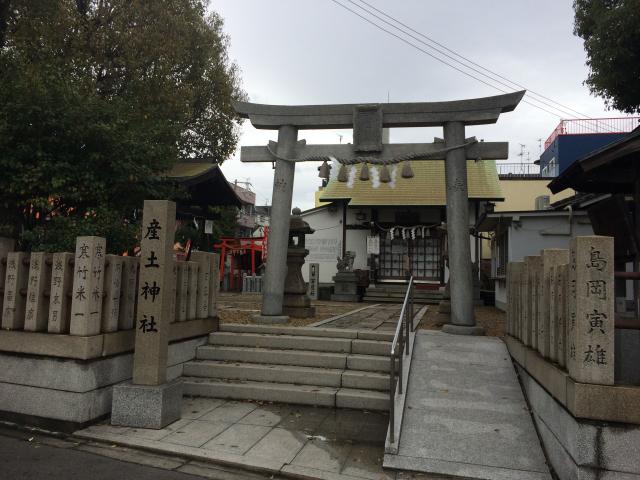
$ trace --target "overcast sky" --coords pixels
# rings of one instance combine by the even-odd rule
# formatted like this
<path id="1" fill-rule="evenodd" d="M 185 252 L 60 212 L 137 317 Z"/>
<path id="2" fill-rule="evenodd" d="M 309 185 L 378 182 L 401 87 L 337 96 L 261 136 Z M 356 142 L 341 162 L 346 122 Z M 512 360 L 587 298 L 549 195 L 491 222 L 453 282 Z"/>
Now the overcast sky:
<path id="1" fill-rule="evenodd" d="M 243 85 L 252 102 L 275 104 L 381 103 L 452 100 L 495 95 L 501 92 L 460 73 L 380 30 L 329 0 L 213 0 L 211 7 L 222 16 L 231 42 L 229 54 L 241 69 Z M 573 35 L 573 13 L 571 0 L 438 0 L 365 0 L 370 4 L 471 60 L 542 95 L 591 117 L 620 116 L 618 111 L 606 111 L 601 100 L 590 95 L 583 82 L 587 75 L 582 41 Z M 545 140 L 562 118 L 571 118 L 568 114 L 545 112 L 522 102 L 515 111 L 501 116 L 497 124 L 467 128 L 467 136 L 474 135 L 487 141 L 508 141 L 510 145 L 510 162 L 519 162 L 520 144 L 525 144 L 531 161 L 539 157 L 539 139 Z M 251 181 L 259 205 L 270 204 L 273 174 L 270 164 L 242 164 L 238 152 L 222 166 L 227 180 Z M 305 210 L 314 206 L 313 194 L 320 184 L 316 163 L 297 164 L 293 204 Z M 442 136 L 441 129 L 392 129 L 391 142 L 431 142 L 434 136 Z M 298 134 L 309 143 L 338 143 L 351 141 L 351 131 L 304 131 Z M 245 120 L 239 145 L 263 145 L 277 137 L 276 131 L 256 130 Z M 362 14 L 367 15 L 346 0 L 337 0 Z M 425 50 L 431 51 L 413 39 L 405 37 Z"/>

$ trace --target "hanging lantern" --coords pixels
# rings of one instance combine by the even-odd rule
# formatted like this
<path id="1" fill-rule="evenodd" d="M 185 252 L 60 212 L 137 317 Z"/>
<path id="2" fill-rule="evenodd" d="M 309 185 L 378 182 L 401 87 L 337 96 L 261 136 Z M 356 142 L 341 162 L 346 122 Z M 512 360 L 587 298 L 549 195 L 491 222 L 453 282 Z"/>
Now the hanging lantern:
<path id="1" fill-rule="evenodd" d="M 414 173 L 412 169 L 411 164 L 409 161 L 405 161 L 402 170 L 401 174 L 403 178 L 412 178 L 414 177 Z"/>
<path id="2" fill-rule="evenodd" d="M 389 183 L 391 180 L 389 171 L 385 162 L 380 170 L 380 182 L 385 183 Z"/>
<path id="3" fill-rule="evenodd" d="M 330 172 L 331 168 L 326 160 L 325 160 L 320 167 L 318 167 L 319 172 L 318 176 L 321 178 L 329 180 L 330 176 Z"/>
<path id="4" fill-rule="evenodd" d="M 362 181 L 368 181 L 369 179 L 369 170 L 368 165 L 365 161 L 362 165 L 359 178 Z"/>
<path id="5" fill-rule="evenodd" d="M 345 183 L 348 181 L 348 177 L 347 170 L 345 166 L 346 165 L 341 164 L 340 167 L 338 175 L 338 181 L 341 182 Z"/>

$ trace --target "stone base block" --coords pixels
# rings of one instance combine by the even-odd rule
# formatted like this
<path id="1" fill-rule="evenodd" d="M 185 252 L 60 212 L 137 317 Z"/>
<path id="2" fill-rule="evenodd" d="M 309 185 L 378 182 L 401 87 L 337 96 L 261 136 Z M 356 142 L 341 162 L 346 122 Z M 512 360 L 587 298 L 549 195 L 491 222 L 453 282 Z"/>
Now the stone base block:
<path id="1" fill-rule="evenodd" d="M 337 294 L 335 293 L 331 295 L 331 301 L 346 302 L 358 302 L 361 300 L 360 299 L 359 295 L 355 294 Z"/>
<path id="2" fill-rule="evenodd" d="M 181 379 L 177 379 L 159 386 L 137 385 L 127 383 L 114 386 L 113 395 L 111 421 L 111 425 L 126 426 L 153 429 L 161 429 L 179 419 L 181 415 L 182 391 L 183 391 Z"/>
<path id="3" fill-rule="evenodd" d="M 442 331 L 445 333 L 457 335 L 484 335 L 485 333 L 484 328 L 477 326 L 467 326 L 450 324 L 446 324 L 442 327 Z"/>
<path id="4" fill-rule="evenodd" d="M 283 306 L 283 313 L 290 316 L 298 318 L 311 318 L 315 317 L 315 307 L 307 307 L 287 306 Z"/>
<path id="5" fill-rule="evenodd" d="M 257 314 L 250 317 L 253 323 L 262 324 L 285 324 L 289 322 L 289 315 L 267 315 Z"/>

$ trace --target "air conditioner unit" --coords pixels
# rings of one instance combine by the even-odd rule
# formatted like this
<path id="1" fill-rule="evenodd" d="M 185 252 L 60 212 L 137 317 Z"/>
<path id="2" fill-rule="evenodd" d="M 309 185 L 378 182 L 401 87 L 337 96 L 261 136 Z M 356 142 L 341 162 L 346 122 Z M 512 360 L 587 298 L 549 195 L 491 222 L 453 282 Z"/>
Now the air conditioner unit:
<path id="1" fill-rule="evenodd" d="M 549 208 L 550 204 L 550 196 L 546 195 L 542 195 L 535 198 L 535 210 L 545 210 Z"/>

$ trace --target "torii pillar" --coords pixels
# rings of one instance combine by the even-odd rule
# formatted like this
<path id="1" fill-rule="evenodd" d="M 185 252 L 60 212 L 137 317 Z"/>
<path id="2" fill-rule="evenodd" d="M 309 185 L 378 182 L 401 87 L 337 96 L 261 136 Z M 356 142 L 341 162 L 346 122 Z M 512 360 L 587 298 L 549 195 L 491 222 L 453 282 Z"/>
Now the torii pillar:
<path id="1" fill-rule="evenodd" d="M 330 156 L 349 159 L 365 156 L 388 161 L 409 154 L 419 153 L 430 159 L 445 159 L 445 169 L 450 286 L 451 294 L 451 323 L 444 326 L 443 331 L 455 334 L 483 334 L 482 328 L 476 326 L 473 310 L 473 289 L 469 233 L 467 173 L 467 159 L 508 159 L 508 142 L 477 142 L 473 139 L 465 139 L 465 126 L 495 123 L 501 113 L 514 110 L 526 92 L 522 91 L 497 96 L 449 102 L 321 105 L 291 106 L 265 105 L 242 102 L 233 103 L 240 117 L 249 119 L 255 128 L 278 130 L 278 143 L 270 142 L 269 147 L 241 147 L 241 162 L 270 162 L 275 164 L 268 256 L 263 291 L 263 303 L 260 315 L 254 316 L 254 320 L 263 323 L 285 323 L 289 319 L 282 314 L 289 224 L 296 161 L 318 161 Z M 445 154 L 437 156 L 442 150 L 442 143 L 408 144 L 382 144 L 382 128 L 428 127 L 443 126 Z M 304 140 L 297 141 L 298 129 L 341 129 L 354 128 L 354 145 L 306 145 Z"/>

